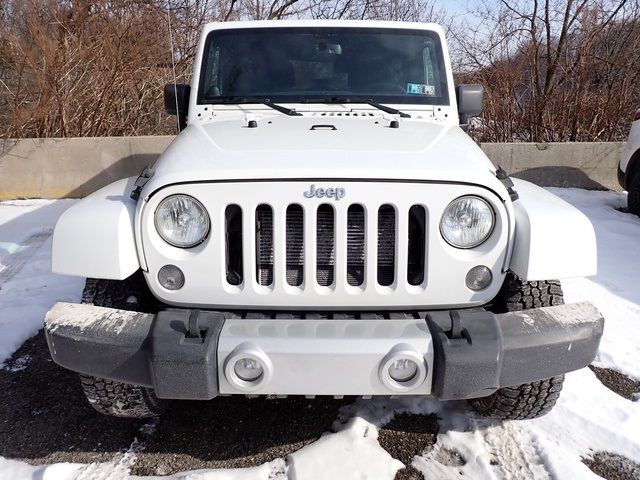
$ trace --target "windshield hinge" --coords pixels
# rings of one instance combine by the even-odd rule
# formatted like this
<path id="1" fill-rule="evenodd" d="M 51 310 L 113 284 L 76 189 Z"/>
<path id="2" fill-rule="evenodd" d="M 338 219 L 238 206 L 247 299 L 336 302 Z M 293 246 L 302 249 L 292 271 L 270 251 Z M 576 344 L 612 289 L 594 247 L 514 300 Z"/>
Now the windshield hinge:
<path id="1" fill-rule="evenodd" d="M 505 169 L 500 166 L 498 166 L 495 173 L 496 176 L 506 188 L 509 194 L 512 201 L 515 201 L 520 197 L 514 188 L 514 183 Z"/>
<path id="2" fill-rule="evenodd" d="M 133 200 L 137 201 L 143 188 L 146 184 L 152 177 L 154 174 L 150 165 L 146 165 L 134 183 L 134 188 L 130 195 Z"/>

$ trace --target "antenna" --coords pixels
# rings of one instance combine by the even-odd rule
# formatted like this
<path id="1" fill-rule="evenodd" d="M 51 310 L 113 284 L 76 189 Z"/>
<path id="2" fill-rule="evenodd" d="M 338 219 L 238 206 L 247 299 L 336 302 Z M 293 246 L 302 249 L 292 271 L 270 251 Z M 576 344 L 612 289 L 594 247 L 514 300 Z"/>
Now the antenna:
<path id="1" fill-rule="evenodd" d="M 174 46 L 173 39 L 172 27 L 171 22 L 171 6 L 170 1 L 167 5 L 167 14 L 169 33 L 169 39 L 171 55 L 174 90 L 176 109 L 177 128 L 177 132 L 180 133 L 180 116 L 178 99 L 177 88 L 177 80 L 175 64 Z"/>

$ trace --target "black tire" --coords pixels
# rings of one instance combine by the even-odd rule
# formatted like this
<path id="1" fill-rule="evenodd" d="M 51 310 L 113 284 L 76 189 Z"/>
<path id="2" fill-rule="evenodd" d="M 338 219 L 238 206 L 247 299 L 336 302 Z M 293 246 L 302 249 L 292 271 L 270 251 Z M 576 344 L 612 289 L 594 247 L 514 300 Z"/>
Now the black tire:
<path id="1" fill-rule="evenodd" d="M 537 418 L 546 414 L 553 408 L 560 394 L 565 376 L 561 375 L 547 379 L 512 387 L 503 387 L 490 396 L 471 400 L 472 407 L 482 415 L 505 420 L 520 420 Z"/>
<path id="2" fill-rule="evenodd" d="M 488 397 L 473 399 L 469 401 L 474 409 L 483 415 L 504 420 L 517 420 L 537 418 L 549 412 L 555 404 L 560 394 L 564 379 L 564 375 L 525 384 L 501 388 Z M 525 282 L 509 271 L 498 295 L 493 301 L 490 309 L 495 313 L 503 313 L 541 307 L 564 304 L 562 289 L 559 280 Z"/>
<path id="3" fill-rule="evenodd" d="M 629 180 L 628 185 L 627 192 L 628 190 L 628 196 L 627 200 L 628 204 L 628 209 L 630 213 L 640 216 L 640 168 L 635 168 Z"/>
<path id="4" fill-rule="evenodd" d="M 555 280 L 524 282 L 510 271 L 506 276 L 501 290 L 493 301 L 490 310 L 495 313 L 503 313 L 564 304 L 563 293 L 560 281 Z"/>
<path id="5" fill-rule="evenodd" d="M 169 407 L 171 401 L 158 398 L 152 389 L 144 387 L 91 376 L 80 375 L 81 384 L 85 395 L 91 406 L 100 413 L 116 417 L 143 418 L 159 416 Z M 163 306 L 151 293 L 140 270 L 130 277 L 121 281 L 87 278 L 82 297 L 82 302 L 98 306 L 150 313 L 155 313 Z"/>
<path id="6" fill-rule="evenodd" d="M 158 416 L 165 412 L 170 405 L 170 401 L 157 398 L 153 389 L 90 376 L 80 375 L 81 384 L 85 395 L 91 406 L 99 413 L 110 416 L 132 418 L 145 418 Z"/>
<path id="7" fill-rule="evenodd" d="M 138 311 L 146 313 L 157 313 L 163 306 L 152 294 L 144 278 L 142 271 L 140 270 L 124 280 L 110 280 L 87 278 L 82 296 L 82 303 L 91 304 L 98 306 L 125 310 Z"/>

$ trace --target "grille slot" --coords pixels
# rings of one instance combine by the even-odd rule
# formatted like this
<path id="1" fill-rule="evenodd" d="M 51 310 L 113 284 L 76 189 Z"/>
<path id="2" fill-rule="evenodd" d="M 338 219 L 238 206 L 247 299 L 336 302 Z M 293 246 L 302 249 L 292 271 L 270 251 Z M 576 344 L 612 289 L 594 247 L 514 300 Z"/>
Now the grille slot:
<path id="1" fill-rule="evenodd" d="M 256 253 L 256 280 L 259 285 L 268 286 L 273 283 L 274 259 L 273 228 L 273 211 L 270 206 L 262 204 L 256 208 L 255 229 Z"/>
<path id="2" fill-rule="evenodd" d="M 333 207 L 328 204 L 323 204 L 318 207 L 317 214 L 316 229 L 317 249 L 316 272 L 316 280 L 319 285 L 324 286 L 329 286 L 333 284 L 335 272 L 335 215 Z"/>
<path id="3" fill-rule="evenodd" d="M 420 285 L 424 282 L 426 265 L 425 258 L 426 238 L 425 234 L 426 230 L 426 216 L 425 207 L 418 205 L 414 205 L 409 209 L 408 228 L 408 253 L 407 280 L 410 285 Z"/>
<path id="4" fill-rule="evenodd" d="M 226 259 L 226 276 L 227 282 L 231 285 L 240 285 L 243 281 L 243 273 L 242 226 L 242 211 L 240 206 L 234 204 L 226 207 L 225 212 L 225 239 L 226 243 L 225 247 Z"/>
<path id="5" fill-rule="evenodd" d="M 294 286 L 299 286 L 302 284 L 304 275 L 304 213 L 303 208 L 299 205 L 289 205 L 286 211 L 286 279 L 288 284 Z"/>
<path id="6" fill-rule="evenodd" d="M 354 204 L 349 207 L 347 214 L 347 282 L 352 286 L 359 286 L 363 284 L 364 280 L 365 250 L 365 215 L 363 206 Z"/>
<path id="7" fill-rule="evenodd" d="M 382 205 L 378 211 L 378 227 L 377 250 L 377 280 L 380 285 L 385 286 L 389 286 L 393 284 L 394 280 L 395 263 L 396 227 L 396 216 L 394 207 L 390 205 Z"/>

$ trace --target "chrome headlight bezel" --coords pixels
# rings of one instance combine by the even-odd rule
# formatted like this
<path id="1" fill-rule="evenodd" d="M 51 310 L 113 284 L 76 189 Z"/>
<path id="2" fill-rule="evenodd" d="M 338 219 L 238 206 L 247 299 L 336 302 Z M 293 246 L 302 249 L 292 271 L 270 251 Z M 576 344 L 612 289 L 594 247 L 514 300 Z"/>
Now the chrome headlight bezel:
<path id="1" fill-rule="evenodd" d="M 463 195 L 450 202 L 444 210 L 441 216 L 439 224 L 440 233 L 445 242 L 455 248 L 465 250 L 475 248 L 485 243 L 490 238 L 496 227 L 496 216 L 495 211 L 489 201 L 477 195 Z M 466 200 L 472 200 L 481 202 L 487 209 L 490 216 L 490 220 L 491 224 L 482 237 L 478 238 L 476 241 L 466 244 L 457 243 L 448 236 L 443 225 L 448 212 L 452 208 L 459 202 Z"/>
<path id="2" fill-rule="evenodd" d="M 168 196 L 161 201 L 156 208 L 154 214 L 154 224 L 157 232 L 162 239 L 167 243 L 172 246 L 185 249 L 194 247 L 202 243 L 209 235 L 211 227 L 211 220 L 208 212 L 202 203 L 192 196 L 185 194 L 174 194 Z M 177 200 L 178 199 L 182 199 L 192 203 L 197 211 L 199 210 L 205 223 L 205 227 L 202 234 L 188 242 L 181 242 L 167 235 L 166 229 L 161 228 L 159 218 L 163 208 L 171 201 Z"/>

